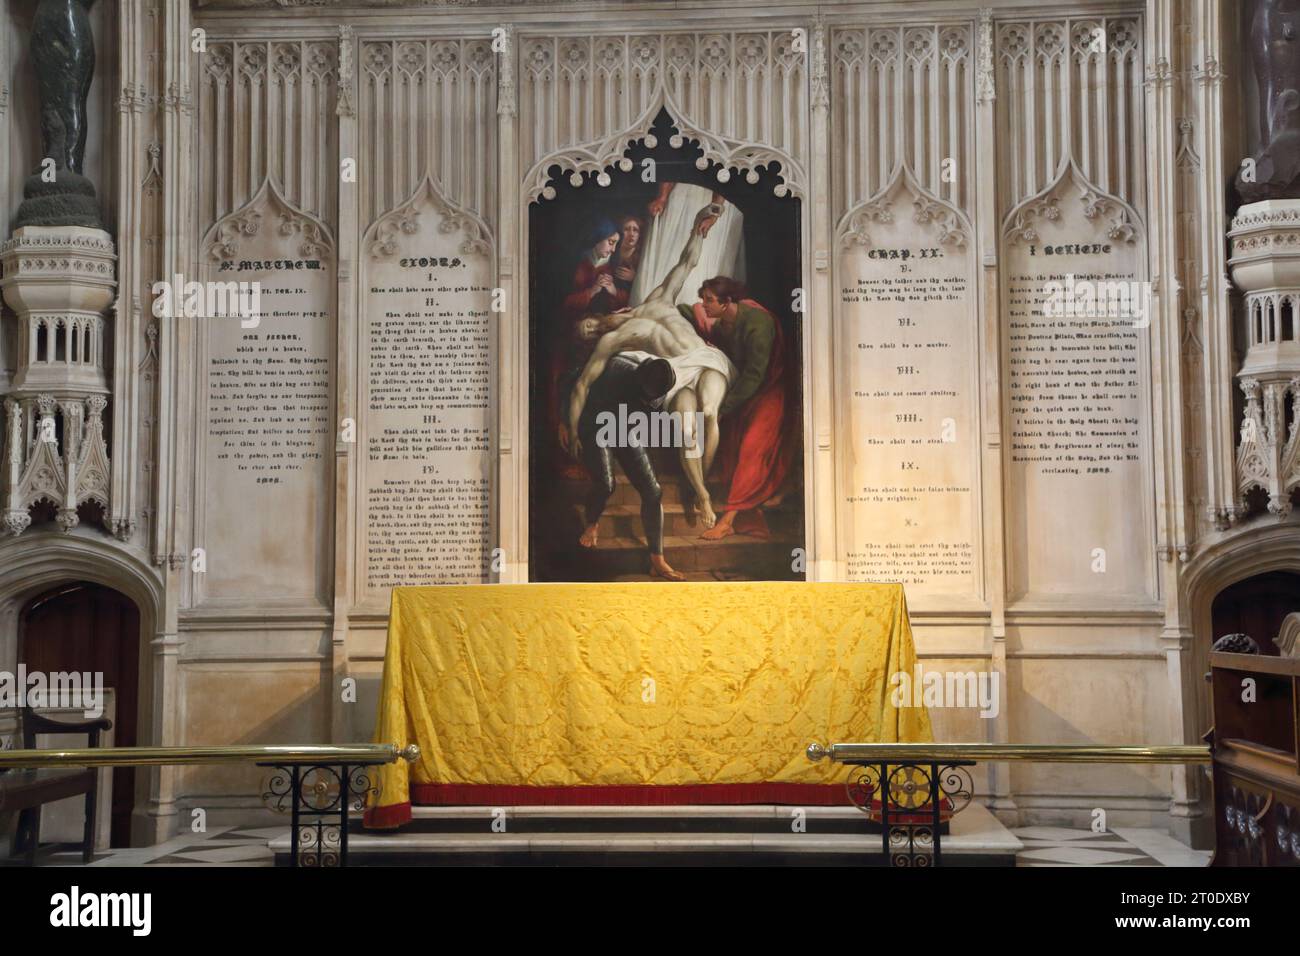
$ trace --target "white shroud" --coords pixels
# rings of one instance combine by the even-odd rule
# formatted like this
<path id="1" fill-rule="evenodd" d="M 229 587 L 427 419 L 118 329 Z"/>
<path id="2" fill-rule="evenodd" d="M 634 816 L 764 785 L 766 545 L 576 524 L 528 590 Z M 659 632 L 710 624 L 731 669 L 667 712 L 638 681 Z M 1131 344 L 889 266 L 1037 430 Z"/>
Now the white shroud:
<path id="1" fill-rule="evenodd" d="M 677 183 L 669 195 L 664 212 L 659 217 L 652 217 L 648 226 L 639 268 L 631 289 L 629 306 L 636 307 L 660 284 L 679 260 L 700 209 L 711 203 L 713 194 L 709 189 L 689 183 Z M 743 215 L 732 203 L 727 203 L 724 211 L 705 238 L 699 263 L 686 279 L 675 304 L 692 305 L 699 300 L 698 289 L 704 280 L 722 275 L 744 282 Z"/>
<path id="2" fill-rule="evenodd" d="M 664 408 L 670 408 L 673 397 L 684 388 L 694 388 L 704 370 L 709 369 L 715 370 L 723 374 L 729 386 L 736 373 L 736 369 L 725 353 L 713 346 L 703 344 L 685 353 L 674 357 L 657 356 L 641 350 L 625 350 L 621 354 L 633 359 L 639 363 L 652 358 L 663 358 L 672 365 L 676 378 L 674 386 L 669 390 L 664 399 Z"/>

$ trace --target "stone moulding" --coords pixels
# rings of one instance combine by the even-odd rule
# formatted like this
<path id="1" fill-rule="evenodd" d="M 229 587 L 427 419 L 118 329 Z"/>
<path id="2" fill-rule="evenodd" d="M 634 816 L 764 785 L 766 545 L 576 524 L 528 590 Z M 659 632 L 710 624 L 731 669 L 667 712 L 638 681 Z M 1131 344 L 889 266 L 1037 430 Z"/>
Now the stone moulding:
<path id="1" fill-rule="evenodd" d="M 431 209 L 440 217 L 439 232 L 448 235 L 458 232 L 464 233 L 459 250 L 462 255 L 492 256 L 494 247 L 491 231 L 481 219 L 449 200 L 433 177 L 426 175 L 410 196 L 394 210 L 382 216 L 366 231 L 362 244 L 372 258 L 388 257 L 396 253 L 403 235 L 410 236 L 419 232 L 419 214 L 426 208 Z"/>
<path id="2" fill-rule="evenodd" d="M 1061 215 L 1060 204 L 1066 194 L 1067 183 L 1074 186 L 1085 217 L 1090 220 L 1101 220 L 1108 238 L 1115 242 L 1132 245 L 1142 238 L 1140 217 L 1132 206 L 1118 197 L 1102 191 L 1089 181 L 1072 158 L 1062 164 L 1051 183 L 1012 209 L 1003 220 L 1002 230 L 1004 241 L 1009 244 L 1038 242 L 1039 235 L 1032 222 L 1038 219 L 1057 221 Z"/>
<path id="3" fill-rule="evenodd" d="M 268 176 L 251 199 L 241 207 L 216 222 L 208 231 L 201 244 L 210 260 L 233 259 L 238 257 L 242 240 L 258 235 L 265 221 L 271 220 L 277 223 L 279 234 L 283 236 L 297 236 L 302 239 L 297 253 L 306 258 L 332 260 L 336 243 L 328 226 L 314 215 L 299 208 L 285 197 L 274 179 Z"/>
<path id="4" fill-rule="evenodd" d="M 65 274 L 69 271 L 91 277 L 103 278 L 110 283 L 114 282 L 116 257 L 114 245 L 111 240 L 88 236 L 26 236 L 14 237 L 0 244 L 0 258 L 6 261 L 5 278 L 9 280 L 14 274 L 31 273 Z"/>
<path id="5" fill-rule="evenodd" d="M 964 250 L 972 234 L 971 225 L 962 212 L 954 206 L 928 192 L 915 178 L 908 167 L 900 165 L 888 185 L 877 194 L 848 212 L 842 219 L 837 233 L 841 247 L 869 246 L 872 223 L 893 223 L 897 211 L 905 208 L 906 200 L 904 194 L 911 197 L 911 220 L 917 224 L 933 226 L 937 233 L 936 240 L 941 244 Z"/>
<path id="6" fill-rule="evenodd" d="M 1231 243 L 1231 256 L 1233 260 L 1242 261 L 1254 258 L 1267 258 L 1279 255 L 1300 255 L 1300 207 L 1256 210 L 1239 214 L 1233 218 L 1228 235 Z"/>

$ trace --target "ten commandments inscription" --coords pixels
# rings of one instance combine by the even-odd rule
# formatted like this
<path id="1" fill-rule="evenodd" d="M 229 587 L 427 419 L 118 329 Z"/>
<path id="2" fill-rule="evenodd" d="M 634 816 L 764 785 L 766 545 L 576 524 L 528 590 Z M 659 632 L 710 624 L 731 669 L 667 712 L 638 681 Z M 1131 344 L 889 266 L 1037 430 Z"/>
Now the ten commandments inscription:
<path id="1" fill-rule="evenodd" d="M 394 228 L 382 219 L 370 245 L 361 326 L 363 364 L 360 442 L 360 515 L 358 556 L 364 569 L 359 579 L 366 591 L 384 595 L 393 586 L 468 583 L 487 581 L 490 558 L 491 507 L 491 257 L 467 220 L 450 211 L 428 185 L 413 201 L 392 215 L 410 226 Z"/>

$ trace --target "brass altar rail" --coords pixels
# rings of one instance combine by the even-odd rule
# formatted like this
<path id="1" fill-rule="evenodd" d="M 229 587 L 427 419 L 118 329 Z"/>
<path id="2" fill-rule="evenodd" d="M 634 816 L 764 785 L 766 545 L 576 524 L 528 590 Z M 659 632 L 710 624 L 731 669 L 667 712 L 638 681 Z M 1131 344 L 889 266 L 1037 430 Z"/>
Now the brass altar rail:
<path id="1" fill-rule="evenodd" d="M 194 765 L 245 763 L 363 765 L 389 764 L 403 758 L 411 763 L 419 757 L 419 748 L 412 744 L 402 750 L 391 744 L 351 744 L 344 745 L 160 747 L 85 748 L 54 750 L 0 750 L 0 769 L 56 767 Z"/>
<path id="2" fill-rule="evenodd" d="M 827 758 L 835 762 L 858 763 L 928 763 L 948 761 L 973 761 L 977 762 L 1020 761 L 1063 763 L 1130 763 L 1211 764 L 1211 748 L 1207 745 L 1133 746 L 1095 745 L 1038 745 L 959 743 L 839 743 L 826 747 L 814 742 L 806 749 L 808 759 L 815 762 Z"/>

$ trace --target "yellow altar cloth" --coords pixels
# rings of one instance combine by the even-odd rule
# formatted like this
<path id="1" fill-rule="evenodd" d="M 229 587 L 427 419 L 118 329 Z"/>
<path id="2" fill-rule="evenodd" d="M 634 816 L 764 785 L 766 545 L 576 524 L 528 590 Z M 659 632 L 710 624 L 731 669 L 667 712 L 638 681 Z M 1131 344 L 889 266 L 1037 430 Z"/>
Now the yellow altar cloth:
<path id="1" fill-rule="evenodd" d="M 555 793 L 556 788 L 589 788 L 613 802 L 803 802 L 799 799 L 744 799 L 752 785 L 837 785 L 846 770 L 829 762 L 811 763 L 803 754 L 809 742 L 921 742 L 933 739 L 926 709 L 892 704 L 890 675 L 914 670 L 915 653 L 901 584 L 757 583 L 551 584 L 397 588 L 393 592 L 375 741 L 421 748 L 418 761 L 385 766 L 376 773 L 379 791 L 367 813 L 368 826 L 396 826 L 410 819 L 410 803 L 526 803 L 530 793 Z M 646 788 L 681 788 L 687 799 L 660 801 L 645 798 Z M 532 802 L 596 802 L 543 798 Z"/>

